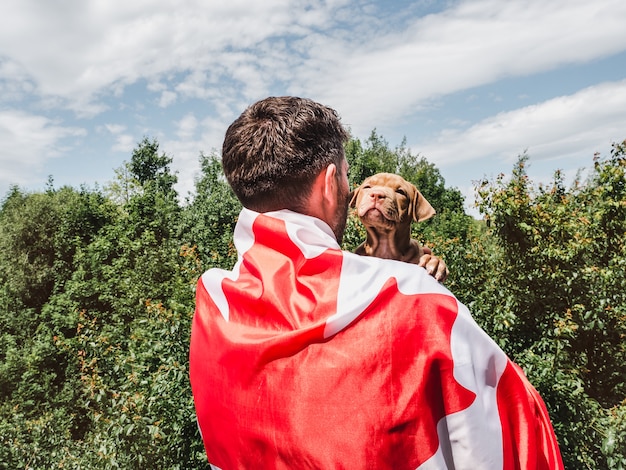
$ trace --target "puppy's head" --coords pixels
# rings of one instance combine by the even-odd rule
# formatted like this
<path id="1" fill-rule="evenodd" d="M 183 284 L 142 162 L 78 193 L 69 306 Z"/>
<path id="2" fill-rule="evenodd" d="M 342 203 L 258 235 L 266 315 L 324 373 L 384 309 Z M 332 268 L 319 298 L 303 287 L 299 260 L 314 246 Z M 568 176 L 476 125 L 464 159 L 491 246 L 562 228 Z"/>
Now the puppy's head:
<path id="1" fill-rule="evenodd" d="M 349 207 L 356 208 L 358 216 L 366 227 L 377 227 L 390 229 L 399 225 L 404 226 L 410 226 L 411 221 L 421 222 L 435 215 L 435 210 L 414 185 L 397 175 L 389 173 L 379 173 L 365 179 L 361 185 L 354 190 Z"/>

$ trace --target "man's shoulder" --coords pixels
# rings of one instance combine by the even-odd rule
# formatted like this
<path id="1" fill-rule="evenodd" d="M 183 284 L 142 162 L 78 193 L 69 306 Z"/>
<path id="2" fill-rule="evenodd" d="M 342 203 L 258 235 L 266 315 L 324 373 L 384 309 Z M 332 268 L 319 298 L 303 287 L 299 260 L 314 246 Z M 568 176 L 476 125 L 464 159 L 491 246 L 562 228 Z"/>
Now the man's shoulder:
<path id="1" fill-rule="evenodd" d="M 408 293 L 437 293 L 452 296 L 451 292 L 442 284 L 435 280 L 424 268 L 413 263 L 360 255 L 344 250 L 343 257 L 342 276 L 355 279 L 361 279 L 361 282 L 367 284 L 385 282 L 392 277 L 399 286 L 401 291 Z"/>

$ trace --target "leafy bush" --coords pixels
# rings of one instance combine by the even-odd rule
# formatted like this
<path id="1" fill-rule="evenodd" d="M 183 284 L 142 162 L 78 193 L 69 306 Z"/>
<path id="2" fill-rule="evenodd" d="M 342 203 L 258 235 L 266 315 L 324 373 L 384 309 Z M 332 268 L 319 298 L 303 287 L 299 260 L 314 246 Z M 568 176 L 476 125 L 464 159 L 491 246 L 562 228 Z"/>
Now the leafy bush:
<path id="1" fill-rule="evenodd" d="M 520 157 L 508 182 L 501 176 L 494 182 L 484 182 L 478 189 L 481 208 L 490 227 L 484 252 L 489 251 L 485 268 L 489 276 L 496 276 L 495 283 L 479 277 L 485 283 L 472 287 L 470 278 L 464 280 L 461 296 L 470 301 L 475 317 L 486 329 L 525 370 L 546 401 L 558 435 L 567 468 L 619 468 L 625 464 L 626 436 L 623 415 L 626 404 L 626 232 L 626 145 L 616 143 L 609 159 L 595 158 L 593 170 L 584 184 L 577 181 L 567 190 L 558 171 L 551 185 L 534 187 L 524 171 L 528 156 Z M 465 273 L 461 264 L 453 272 Z"/>
<path id="2" fill-rule="evenodd" d="M 236 259 L 231 235 L 241 206 L 224 180 L 218 157 L 200 155 L 201 173 L 193 199 L 181 206 L 173 186 L 177 177 L 169 171 L 170 157 L 159 153 L 157 141 L 143 140 L 106 191 L 50 187 L 45 192 L 28 194 L 12 187 L 0 210 L 0 468 L 87 468 L 206 469 L 207 463 L 196 424 L 187 370 L 188 347 L 196 280 L 203 271 L 214 266 L 229 268 Z M 365 144 L 353 138 L 346 147 L 353 187 L 365 177 L 380 171 L 397 172 L 416 185 L 439 212 L 432 221 L 414 226 L 413 235 L 431 246 L 450 266 L 449 288 L 469 307 L 478 322 L 526 372 L 547 403 L 567 468 L 626 469 L 626 143 L 614 145 L 610 158 L 595 160 L 588 178 L 567 188 L 559 171 L 550 185 L 534 186 L 525 173 L 528 157 L 521 156 L 510 179 L 486 180 L 476 187 L 485 221 L 474 220 L 463 212 L 463 198 L 456 188 L 447 188 L 438 170 L 423 157 L 412 155 L 403 143 L 393 150 L 374 130 Z M 343 246 L 352 251 L 366 236 L 358 218 L 350 214 Z"/>

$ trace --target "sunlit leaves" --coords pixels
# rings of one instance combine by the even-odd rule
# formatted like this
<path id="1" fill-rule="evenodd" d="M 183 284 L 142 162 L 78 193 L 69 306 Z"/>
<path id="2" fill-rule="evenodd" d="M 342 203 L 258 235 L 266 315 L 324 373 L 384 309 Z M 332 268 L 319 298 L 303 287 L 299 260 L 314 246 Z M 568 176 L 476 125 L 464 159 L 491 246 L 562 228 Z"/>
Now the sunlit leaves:
<path id="1" fill-rule="evenodd" d="M 144 138 L 107 193 L 88 189 L 54 188 L 51 180 L 45 192 L 29 194 L 12 187 L 0 210 L 0 463 L 7 468 L 178 468 L 193 469 L 207 466 L 195 420 L 187 369 L 189 337 L 196 279 L 209 266 L 228 268 L 236 261 L 232 235 L 241 207 L 224 179 L 218 155 L 200 156 L 201 171 L 194 196 L 181 206 L 173 186 L 176 178 L 169 168 L 171 158 L 158 152 L 158 143 Z M 522 155 L 510 175 L 480 182 L 476 188 L 485 221 L 474 220 L 463 213 L 463 199 L 457 189 L 447 187 L 437 168 L 402 145 L 393 149 L 374 131 L 364 143 L 353 139 L 346 145 L 352 188 L 366 176 L 381 171 L 397 172 L 416 185 L 439 212 L 431 222 L 415 225 L 413 234 L 446 260 L 451 272 L 446 285 L 468 307 L 476 320 L 525 371 L 546 401 L 568 468 L 626 468 L 626 143 L 615 144 L 608 159 L 593 158 L 591 172 L 568 186 L 558 170 L 549 184 L 535 185 L 525 172 L 531 156 Z M 366 237 L 363 227 L 353 213 L 348 221 L 343 247 L 352 250 Z"/>
<path id="2" fill-rule="evenodd" d="M 496 265 L 489 269 L 491 273 L 501 271 L 501 277 L 495 286 L 486 285 L 497 300 L 491 302 L 487 296 L 474 304 L 474 315 L 496 337 L 506 336 L 506 349 L 526 370 L 531 380 L 540 390 L 550 408 L 568 467 L 623 468 L 626 464 L 626 432 L 623 427 L 623 418 L 611 418 L 623 415 L 626 395 L 626 182 L 625 145 L 615 144 L 609 159 L 593 158 L 593 169 L 584 182 L 577 180 L 570 188 L 566 187 L 562 174 L 557 171 L 550 185 L 534 185 L 525 174 L 529 156 L 521 155 L 508 180 L 502 175 L 492 182 L 486 180 L 477 188 L 480 208 L 485 215 L 497 249 Z M 490 319 L 504 309 L 514 313 L 515 321 L 501 329 Z M 503 303 L 494 287 L 508 293 L 511 302 Z"/>

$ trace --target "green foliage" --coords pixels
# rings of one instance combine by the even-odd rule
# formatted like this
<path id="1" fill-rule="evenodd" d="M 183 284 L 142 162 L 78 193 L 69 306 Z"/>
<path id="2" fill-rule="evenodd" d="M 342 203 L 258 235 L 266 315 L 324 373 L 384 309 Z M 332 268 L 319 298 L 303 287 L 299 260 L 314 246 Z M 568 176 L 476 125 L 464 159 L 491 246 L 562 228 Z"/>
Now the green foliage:
<path id="1" fill-rule="evenodd" d="M 233 241 L 233 231 L 242 206 L 232 191 L 224 176 L 219 158 L 215 155 L 208 156 L 200 154 L 201 176 L 196 182 L 196 193 L 194 199 L 186 208 L 183 215 L 181 227 L 181 235 L 189 246 L 196 247 L 203 270 L 216 266 L 223 267 L 230 267 L 236 262 L 236 253 Z"/>
<path id="2" fill-rule="evenodd" d="M 610 158 L 603 160 L 595 157 L 593 170 L 584 184 L 577 182 L 567 190 L 559 171 L 550 185 L 536 187 L 529 181 L 525 169 L 528 159 L 526 155 L 520 157 L 509 181 L 501 176 L 494 182 L 485 181 L 478 189 L 481 208 L 490 227 L 490 260 L 485 267 L 490 276 L 497 275 L 497 283 L 479 275 L 482 293 L 470 288 L 471 280 L 466 280 L 464 296 L 471 300 L 474 315 L 493 337 L 498 338 L 510 355 L 524 368 L 547 402 L 560 440 L 567 468 L 622 468 L 626 463 L 626 433 L 623 417 L 626 405 L 626 177 L 625 145 L 615 144 Z"/>
<path id="3" fill-rule="evenodd" d="M 116 176 L 115 180 L 109 183 L 105 188 L 105 193 L 111 201 L 121 206 L 129 203 L 132 196 L 139 193 L 141 189 L 141 185 L 137 179 L 133 177 L 131 170 L 131 165 L 129 162 L 125 162 L 122 166 L 113 170 Z"/>
<path id="4" fill-rule="evenodd" d="M 62 449 L 66 439 L 70 441 L 82 424 L 83 418 L 74 409 L 77 393 L 71 355 L 57 347 L 58 336 L 71 335 L 75 328 L 77 315 L 76 310 L 56 310 L 50 301 L 65 289 L 67 281 L 75 267 L 74 258 L 81 249 L 91 243 L 98 232 L 113 219 L 114 209 L 100 193 L 66 188 L 54 190 L 51 186 L 44 194 L 25 194 L 14 188 L 5 200 L 0 216 L 0 280 L 0 403 L 0 436 L 8 444 L 0 446 L 3 450 L 0 460 L 10 468 L 46 468 L 49 449 Z"/>
<path id="5" fill-rule="evenodd" d="M 373 130 L 363 146 L 359 139 L 351 139 L 346 144 L 344 150 L 350 168 L 349 173 L 349 181 L 352 187 L 357 186 L 366 178 L 380 172 L 395 172 L 398 164 L 398 158 L 395 152 L 390 149 L 387 141 L 374 130 Z"/>
<path id="6" fill-rule="evenodd" d="M 29 195 L 13 189 L 4 202 L 0 218 L 0 242 L 5 249 L 0 257 L 1 287 L 0 335 L 2 360 L 0 368 L 0 440 L 0 461 L 9 468 L 207 468 L 196 424 L 187 371 L 188 345 L 195 287 L 200 265 L 194 250 L 184 245 L 178 236 L 182 211 L 172 186 L 176 180 L 169 170 L 170 157 L 159 156 L 157 143 L 145 140 L 133 154 L 130 177 L 135 188 L 126 199 L 111 201 L 96 191 L 62 189 Z"/>
<path id="7" fill-rule="evenodd" d="M 91 238 L 111 217 L 111 207 L 106 205 L 103 196 L 98 193 L 90 193 L 84 189 L 77 191 L 66 187 L 59 190 L 49 189 L 46 193 L 36 194 L 24 194 L 15 187 L 4 202 L 0 216 L 0 262 L 5 268 L 0 275 L 4 285 L 11 290 L 11 295 L 28 307 L 40 308 L 56 288 L 60 289 L 72 268 L 71 264 L 72 258 L 78 247 L 89 242 Z"/>
<path id="8" fill-rule="evenodd" d="M 219 157 L 200 155 L 201 172 L 193 199 L 181 206 L 173 186 L 177 178 L 170 170 L 171 158 L 160 153 L 157 141 L 144 139 L 105 191 L 53 187 L 52 180 L 43 193 L 24 193 L 14 186 L 0 207 L 0 468 L 84 468 L 207 469 L 202 443 L 197 429 L 187 370 L 189 336 L 197 277 L 211 266 L 231 268 L 236 255 L 231 238 L 241 206 L 224 180 Z M 478 322 L 526 372 L 547 403 L 567 468 L 626 469 L 626 143 L 614 145 L 610 158 L 596 160 L 588 178 L 567 188 L 559 171 L 550 185 L 534 186 L 525 173 L 528 157 L 521 155 L 511 177 L 482 182 L 477 189 L 484 222 L 465 215 L 460 191 L 447 187 L 438 169 L 423 157 L 411 154 L 404 142 L 393 150 L 374 130 L 364 144 L 354 138 L 346 146 L 352 188 L 369 175 L 382 171 L 399 173 L 417 186 L 438 212 L 431 221 L 414 225 L 413 235 L 431 246 L 452 270 L 446 285 L 469 307 Z M 354 214 L 350 214 L 343 246 L 351 250 L 364 240 L 366 232 Z"/>
<path id="9" fill-rule="evenodd" d="M 171 174 L 169 167 L 172 161 L 171 157 L 164 154 L 159 155 L 159 144 L 155 139 L 151 140 L 144 138 L 133 152 L 131 160 L 128 167 L 131 174 L 141 186 L 145 188 L 150 185 L 156 185 L 162 192 L 170 192 L 176 181 L 176 177 Z"/>

